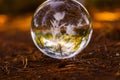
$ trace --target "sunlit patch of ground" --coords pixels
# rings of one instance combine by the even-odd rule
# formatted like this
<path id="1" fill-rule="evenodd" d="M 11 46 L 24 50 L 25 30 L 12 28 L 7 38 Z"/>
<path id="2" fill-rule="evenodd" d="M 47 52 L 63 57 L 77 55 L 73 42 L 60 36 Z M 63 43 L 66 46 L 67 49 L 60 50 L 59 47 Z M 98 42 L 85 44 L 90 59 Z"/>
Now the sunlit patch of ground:
<path id="1" fill-rule="evenodd" d="M 6 22 L 8 18 L 6 15 L 0 15 L 0 23 L 1 25 L 6 23 Z"/>
<path id="2" fill-rule="evenodd" d="M 111 12 L 105 11 L 103 12 L 99 12 L 95 13 L 94 17 L 95 17 L 96 20 L 101 21 L 118 21 L 120 18 L 120 12 Z"/>
<path id="3" fill-rule="evenodd" d="M 25 14 L 23 15 L 17 16 L 15 16 L 11 15 L 13 16 L 9 15 L 0 15 L 0 25 L 1 23 L 0 27 L 0 31 L 4 32 L 2 31 L 8 31 L 13 30 L 11 31 L 15 30 L 26 31 L 30 30 L 30 28 L 32 16 L 31 14 Z"/>

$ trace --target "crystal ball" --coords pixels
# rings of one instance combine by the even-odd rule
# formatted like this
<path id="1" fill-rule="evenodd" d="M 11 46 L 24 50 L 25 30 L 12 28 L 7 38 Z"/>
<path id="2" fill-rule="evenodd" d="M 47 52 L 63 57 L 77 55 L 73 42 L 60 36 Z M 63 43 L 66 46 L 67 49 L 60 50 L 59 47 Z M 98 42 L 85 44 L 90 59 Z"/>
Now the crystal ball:
<path id="1" fill-rule="evenodd" d="M 73 57 L 82 51 L 88 44 L 91 38 L 92 33 L 91 20 L 90 16 L 88 12 L 84 6 L 76 0 L 47 0 L 42 4 L 40 5 L 34 14 L 34 15 L 32 19 L 31 26 L 31 33 L 33 41 L 36 46 L 41 52 L 50 57 L 58 59 L 64 59 Z"/>

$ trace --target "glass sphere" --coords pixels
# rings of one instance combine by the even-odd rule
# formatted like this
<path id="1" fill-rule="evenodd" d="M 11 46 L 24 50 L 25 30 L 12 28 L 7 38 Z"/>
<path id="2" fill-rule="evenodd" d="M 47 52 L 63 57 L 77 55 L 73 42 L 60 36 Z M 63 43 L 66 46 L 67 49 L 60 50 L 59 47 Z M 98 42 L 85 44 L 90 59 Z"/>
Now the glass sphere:
<path id="1" fill-rule="evenodd" d="M 63 59 L 70 58 L 81 52 L 88 44 L 90 40 L 92 33 L 91 20 L 88 12 L 82 4 L 75 0 L 48 0 L 43 3 L 43 4 L 39 6 L 34 15 L 32 21 L 31 28 L 31 32 L 32 38 L 35 44 L 40 51 L 45 54 L 53 58 L 59 59 Z"/>

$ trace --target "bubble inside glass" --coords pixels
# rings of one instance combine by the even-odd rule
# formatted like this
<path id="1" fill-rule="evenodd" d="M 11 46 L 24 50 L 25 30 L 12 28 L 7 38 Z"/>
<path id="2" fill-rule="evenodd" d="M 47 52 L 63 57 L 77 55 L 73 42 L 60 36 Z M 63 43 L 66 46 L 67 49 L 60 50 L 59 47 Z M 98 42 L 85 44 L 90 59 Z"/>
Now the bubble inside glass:
<path id="1" fill-rule="evenodd" d="M 62 59 L 70 58 L 81 52 L 88 44 L 90 40 L 92 34 L 92 30 L 90 17 L 88 12 L 83 5 L 75 0 L 47 0 L 47 1 L 43 3 L 43 4 L 39 6 L 33 17 L 32 21 L 31 30 L 31 34 L 34 42 L 38 49 L 43 53 L 53 58 Z"/>

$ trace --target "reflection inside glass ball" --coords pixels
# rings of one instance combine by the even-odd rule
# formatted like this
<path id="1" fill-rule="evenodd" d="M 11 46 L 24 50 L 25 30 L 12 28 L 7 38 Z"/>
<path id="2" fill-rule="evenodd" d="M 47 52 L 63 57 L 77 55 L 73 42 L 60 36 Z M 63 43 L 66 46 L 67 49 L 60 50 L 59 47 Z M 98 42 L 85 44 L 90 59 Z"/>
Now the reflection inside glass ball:
<path id="1" fill-rule="evenodd" d="M 81 52 L 88 44 L 90 40 L 92 33 L 91 22 L 90 17 L 87 11 L 84 6 L 75 0 L 49 0 L 40 5 L 40 6 L 35 13 L 32 20 L 31 33 L 33 40 L 35 44 L 38 48 L 40 51 L 49 56 L 53 58 L 61 59 L 70 58 Z"/>

